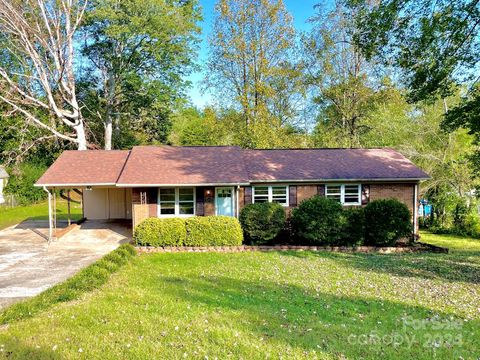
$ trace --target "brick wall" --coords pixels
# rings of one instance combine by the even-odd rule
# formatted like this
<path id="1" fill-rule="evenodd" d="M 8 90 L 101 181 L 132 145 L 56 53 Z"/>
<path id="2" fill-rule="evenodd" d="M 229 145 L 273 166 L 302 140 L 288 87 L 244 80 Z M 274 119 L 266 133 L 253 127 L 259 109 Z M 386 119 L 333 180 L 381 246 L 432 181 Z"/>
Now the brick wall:
<path id="1" fill-rule="evenodd" d="M 145 219 L 151 217 L 157 217 L 157 188 L 132 188 L 132 222 L 133 228 Z"/>
<path id="2" fill-rule="evenodd" d="M 382 199 L 394 198 L 400 201 L 406 205 L 413 214 L 414 206 L 414 192 L 415 184 L 396 184 L 370 184 L 370 201 Z"/>
<path id="3" fill-rule="evenodd" d="M 302 201 L 312 197 L 318 194 L 318 187 L 315 183 L 315 185 L 298 185 L 297 188 L 297 205 L 299 205 Z"/>

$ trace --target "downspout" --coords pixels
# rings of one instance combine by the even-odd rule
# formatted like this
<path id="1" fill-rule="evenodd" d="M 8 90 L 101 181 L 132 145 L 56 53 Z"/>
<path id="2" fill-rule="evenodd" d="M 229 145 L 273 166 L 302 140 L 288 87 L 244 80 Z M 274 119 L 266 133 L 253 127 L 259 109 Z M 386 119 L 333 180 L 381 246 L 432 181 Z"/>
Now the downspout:
<path id="1" fill-rule="evenodd" d="M 237 185 L 236 194 L 236 214 L 237 216 L 235 217 L 239 218 L 240 213 L 239 204 L 240 185 Z"/>
<path id="2" fill-rule="evenodd" d="M 414 222 L 414 227 L 413 231 L 414 237 L 415 239 L 417 235 L 418 211 L 418 184 L 415 184 L 414 187 L 414 204 L 413 208 Z"/>
<path id="3" fill-rule="evenodd" d="M 43 186 L 44 191 L 46 191 L 48 195 L 48 216 L 49 228 L 49 232 L 48 241 L 50 242 L 52 239 L 52 209 L 51 200 L 52 196 L 50 192 L 46 187 L 47 186 Z"/>

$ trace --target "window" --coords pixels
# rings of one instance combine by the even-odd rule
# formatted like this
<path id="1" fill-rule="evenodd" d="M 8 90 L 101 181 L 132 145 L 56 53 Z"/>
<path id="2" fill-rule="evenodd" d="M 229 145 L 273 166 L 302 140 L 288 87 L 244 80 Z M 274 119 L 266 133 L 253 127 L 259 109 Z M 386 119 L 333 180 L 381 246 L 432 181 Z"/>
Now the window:
<path id="1" fill-rule="evenodd" d="M 160 188 L 158 197 L 159 199 L 159 216 L 186 216 L 195 214 L 195 199 L 194 188 Z"/>
<path id="2" fill-rule="evenodd" d="M 361 185 L 357 184 L 339 185 L 336 184 L 332 185 L 326 185 L 326 197 L 335 200 L 339 202 L 343 205 L 361 205 Z"/>
<path id="3" fill-rule="evenodd" d="M 275 202 L 280 204 L 284 206 L 288 206 L 288 186 L 254 186 L 253 189 L 253 203 L 271 202 Z"/>

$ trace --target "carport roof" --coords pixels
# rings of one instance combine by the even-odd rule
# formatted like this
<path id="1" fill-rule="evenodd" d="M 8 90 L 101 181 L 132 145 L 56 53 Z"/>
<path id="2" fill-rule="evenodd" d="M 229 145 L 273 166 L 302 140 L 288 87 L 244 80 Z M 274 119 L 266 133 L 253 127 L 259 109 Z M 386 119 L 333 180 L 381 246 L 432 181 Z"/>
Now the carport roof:
<path id="1" fill-rule="evenodd" d="M 42 176 L 36 183 L 37 186 L 65 186 L 110 185 L 115 185 L 121 173 L 130 152 L 125 150 L 116 150 L 106 151 L 104 150 L 80 151 L 66 150 L 59 157 Z"/>

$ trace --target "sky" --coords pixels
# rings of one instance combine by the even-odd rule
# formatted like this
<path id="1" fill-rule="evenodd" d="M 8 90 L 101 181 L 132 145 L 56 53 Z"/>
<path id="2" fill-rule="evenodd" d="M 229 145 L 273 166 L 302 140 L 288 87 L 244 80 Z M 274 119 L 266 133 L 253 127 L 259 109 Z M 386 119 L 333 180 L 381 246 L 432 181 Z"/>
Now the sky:
<path id="1" fill-rule="evenodd" d="M 294 25 L 298 32 L 308 29 L 307 19 L 311 17 L 314 13 L 314 5 L 322 1 L 320 0 L 284 0 L 287 9 L 292 15 L 294 19 Z M 217 0 L 199 0 L 203 9 L 203 21 L 199 24 L 202 29 L 200 49 L 197 62 L 201 68 L 205 65 L 208 57 L 208 47 L 207 40 L 212 28 L 214 6 Z M 201 108 L 213 102 L 213 100 L 210 94 L 202 94 L 200 90 L 200 83 L 205 75 L 202 69 L 192 74 L 187 78 L 193 83 L 187 94 L 191 100 L 194 106 Z"/>

